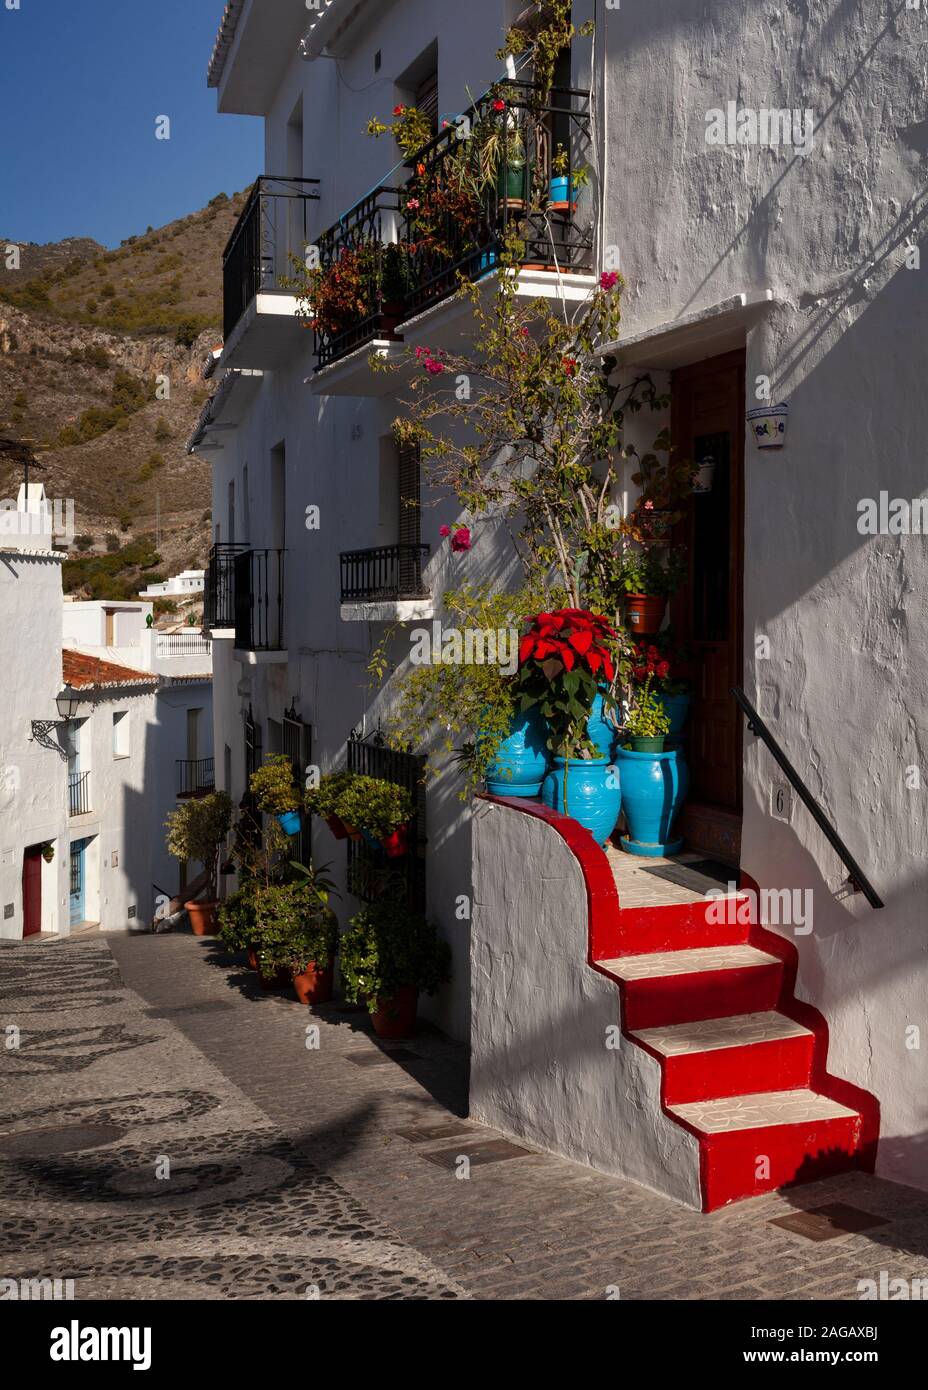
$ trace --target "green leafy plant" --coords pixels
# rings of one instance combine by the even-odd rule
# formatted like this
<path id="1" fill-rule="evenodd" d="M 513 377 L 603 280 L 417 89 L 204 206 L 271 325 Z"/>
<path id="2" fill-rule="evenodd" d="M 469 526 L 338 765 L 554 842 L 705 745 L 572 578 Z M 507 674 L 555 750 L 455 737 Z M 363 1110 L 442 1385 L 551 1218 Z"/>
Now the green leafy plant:
<path id="1" fill-rule="evenodd" d="M 249 781 L 249 790 L 254 797 L 260 810 L 272 815 L 280 815 L 299 810 L 301 805 L 301 794 L 295 783 L 291 761 L 285 754 L 273 754 L 268 756 L 262 766 L 250 774 Z"/>
<path id="2" fill-rule="evenodd" d="M 240 888 L 226 898 L 220 906 L 217 914 L 220 924 L 220 934 L 223 944 L 231 954 L 247 949 L 255 944 L 257 935 L 254 888 L 247 879 Z"/>
<path id="3" fill-rule="evenodd" d="M 348 826 L 365 829 L 374 837 L 385 837 L 399 826 L 408 823 L 415 813 L 414 799 L 407 789 L 387 780 L 356 773 L 339 773 L 321 779 L 319 787 L 306 793 L 305 803 L 308 810 L 324 817 L 338 817 Z"/>
<path id="4" fill-rule="evenodd" d="M 307 812 L 326 819 L 339 815 L 338 806 L 342 795 L 356 774 L 345 771 L 336 773 L 323 775 L 320 779 L 318 787 L 308 789 L 305 794 L 304 805 Z"/>
<path id="5" fill-rule="evenodd" d="M 649 675 L 635 693 L 634 702 L 625 720 L 626 731 L 634 738 L 653 738 L 668 735 L 670 727 L 670 720 L 657 694 L 652 691 L 652 676 Z"/>
<path id="6" fill-rule="evenodd" d="M 345 995 L 350 1002 L 358 1002 L 363 995 L 370 1013 L 376 1012 L 380 1001 L 391 999 L 406 985 L 432 995 L 441 984 L 450 980 L 450 947 L 441 940 L 434 925 L 421 916 L 413 915 L 395 898 L 387 896 L 368 905 L 351 919 L 348 930 L 341 940 L 341 972 Z"/>
<path id="7" fill-rule="evenodd" d="M 366 133 L 375 138 L 379 138 L 388 133 L 392 134 L 403 153 L 408 156 L 415 153 L 432 139 L 432 126 L 430 116 L 416 107 L 399 104 L 394 108 L 392 121 L 387 124 L 375 117 L 369 120 Z"/>
<path id="8" fill-rule="evenodd" d="M 302 972 L 311 961 L 320 969 L 325 969 L 334 955 L 338 941 L 338 924 L 334 914 L 320 898 L 309 882 L 288 882 L 256 888 L 254 896 L 257 935 L 254 944 L 261 972 L 266 977 L 271 977 L 281 969 L 294 973 Z"/>
<path id="9" fill-rule="evenodd" d="M 617 585 L 624 593 L 657 596 L 669 596 L 679 588 L 685 575 L 685 556 L 676 550 L 663 560 L 652 550 L 643 550 L 629 550 L 622 556 L 615 573 Z"/>
<path id="10" fill-rule="evenodd" d="M 224 791 L 217 791 L 207 796 L 186 801 L 167 815 L 167 848 L 172 855 L 182 861 L 197 861 L 207 872 L 207 900 L 215 901 L 218 878 L 219 857 L 223 844 L 232 824 L 232 801 Z"/>

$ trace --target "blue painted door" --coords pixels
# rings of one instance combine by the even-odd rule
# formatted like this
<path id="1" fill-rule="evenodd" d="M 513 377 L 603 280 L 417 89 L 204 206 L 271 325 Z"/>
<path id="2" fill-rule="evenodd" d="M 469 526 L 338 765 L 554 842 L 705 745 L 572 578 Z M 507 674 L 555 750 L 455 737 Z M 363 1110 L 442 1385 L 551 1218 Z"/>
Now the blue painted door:
<path id="1" fill-rule="evenodd" d="M 82 839 L 71 843 L 70 849 L 70 907 L 69 918 L 71 926 L 84 922 L 85 916 L 86 866 L 85 862 L 87 841 Z"/>

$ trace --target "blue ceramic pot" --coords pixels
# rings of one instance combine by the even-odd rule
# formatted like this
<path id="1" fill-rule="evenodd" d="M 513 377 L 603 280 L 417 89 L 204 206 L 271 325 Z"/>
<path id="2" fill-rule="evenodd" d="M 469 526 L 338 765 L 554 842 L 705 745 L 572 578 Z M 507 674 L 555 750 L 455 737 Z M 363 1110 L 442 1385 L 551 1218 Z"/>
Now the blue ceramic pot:
<path id="1" fill-rule="evenodd" d="M 284 831 L 289 837 L 298 834 L 301 828 L 301 820 L 299 812 L 295 811 L 291 811 L 277 816 L 278 821 Z"/>
<path id="2" fill-rule="evenodd" d="M 688 713 L 692 697 L 688 694 L 679 694 L 677 695 L 657 695 L 656 697 L 670 721 L 668 736 L 676 735 L 682 732 Z"/>
<path id="3" fill-rule="evenodd" d="M 590 716 L 587 725 L 587 734 L 600 756 L 608 761 L 612 759 L 618 729 L 607 719 L 603 695 L 598 692 L 594 699 Z"/>
<path id="4" fill-rule="evenodd" d="M 616 768 L 604 758 L 593 760 L 555 756 L 542 785 L 541 800 L 552 809 L 566 814 L 590 831 L 597 843 L 605 844 L 614 829 L 618 818 L 621 801 L 621 792 Z M 567 772 L 565 808 L 565 763 L 569 763 Z"/>
<path id="5" fill-rule="evenodd" d="M 568 175 L 552 176 L 550 180 L 549 199 L 550 203 L 565 203 L 576 197 L 576 189 Z"/>
<path id="6" fill-rule="evenodd" d="M 514 717 L 511 734 L 501 743 L 495 760 L 487 770 L 485 777 L 488 792 L 492 795 L 533 798 L 538 797 L 548 765 L 549 756 L 546 744 L 547 728 L 537 709 L 531 709 Z"/>
<path id="7" fill-rule="evenodd" d="M 619 747 L 616 754 L 621 780 L 621 801 L 629 829 L 629 836 L 622 839 L 623 849 L 645 857 L 659 857 L 680 852 L 683 840 L 671 840 L 673 823 L 684 800 L 689 786 L 689 772 L 682 751 L 675 749 L 659 753 L 630 751 Z"/>

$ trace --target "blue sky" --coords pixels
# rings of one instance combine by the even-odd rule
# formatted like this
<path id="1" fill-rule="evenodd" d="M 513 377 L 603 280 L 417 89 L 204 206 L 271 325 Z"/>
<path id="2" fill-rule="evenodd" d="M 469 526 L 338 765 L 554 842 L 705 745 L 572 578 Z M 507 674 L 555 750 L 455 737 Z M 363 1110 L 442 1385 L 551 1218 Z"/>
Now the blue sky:
<path id="1" fill-rule="evenodd" d="M 216 114 L 216 92 L 206 88 L 206 69 L 222 13 L 223 0 L 19 0 L 20 10 L 7 10 L 8 0 L 0 2 L 0 235 L 40 243 L 72 236 L 89 236 L 108 246 L 198 209 L 221 190 L 230 193 L 250 185 L 263 163 L 263 122 L 258 118 Z M 155 121 L 161 114 L 171 117 L 171 140 L 155 139 Z"/>

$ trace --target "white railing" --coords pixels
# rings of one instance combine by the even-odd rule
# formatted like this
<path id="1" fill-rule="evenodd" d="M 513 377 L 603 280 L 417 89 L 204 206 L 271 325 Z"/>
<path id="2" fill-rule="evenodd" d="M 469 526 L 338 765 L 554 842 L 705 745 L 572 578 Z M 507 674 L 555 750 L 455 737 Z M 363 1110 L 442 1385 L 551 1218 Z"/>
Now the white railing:
<path id="1" fill-rule="evenodd" d="M 158 634 L 156 645 L 156 657 L 161 658 L 192 656 L 211 656 L 211 640 L 199 633 L 190 633 L 180 633 Z"/>

